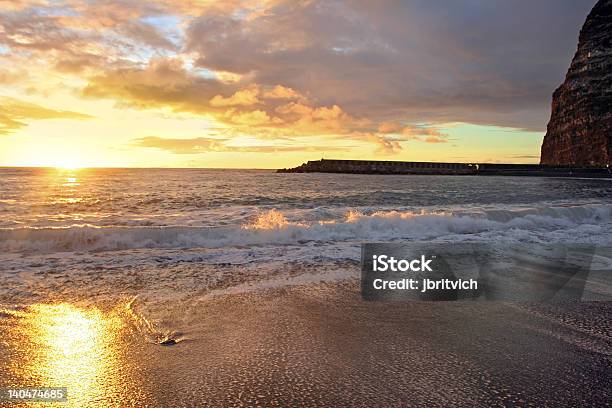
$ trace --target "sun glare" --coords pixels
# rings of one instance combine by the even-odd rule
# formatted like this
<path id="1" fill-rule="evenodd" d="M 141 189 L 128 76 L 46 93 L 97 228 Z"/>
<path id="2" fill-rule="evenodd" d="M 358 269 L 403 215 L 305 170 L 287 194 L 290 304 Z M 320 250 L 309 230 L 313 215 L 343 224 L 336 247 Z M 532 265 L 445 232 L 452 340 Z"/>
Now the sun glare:
<path id="1" fill-rule="evenodd" d="M 80 161 L 76 158 L 62 158 L 51 162 L 53 167 L 60 169 L 70 170 L 74 170 L 82 168 L 86 166 L 84 162 Z"/>
<path id="2" fill-rule="evenodd" d="M 71 146 L 59 142 L 56 146 L 48 145 L 31 155 L 29 162 L 34 166 L 49 167 L 65 170 L 72 170 L 91 167 L 93 162 L 97 157 L 96 152 L 90 149 L 75 145 Z"/>
<path id="3" fill-rule="evenodd" d="M 54 167 L 61 169 L 73 170 L 78 169 L 85 167 L 83 164 L 75 160 L 64 160 L 54 165 Z"/>

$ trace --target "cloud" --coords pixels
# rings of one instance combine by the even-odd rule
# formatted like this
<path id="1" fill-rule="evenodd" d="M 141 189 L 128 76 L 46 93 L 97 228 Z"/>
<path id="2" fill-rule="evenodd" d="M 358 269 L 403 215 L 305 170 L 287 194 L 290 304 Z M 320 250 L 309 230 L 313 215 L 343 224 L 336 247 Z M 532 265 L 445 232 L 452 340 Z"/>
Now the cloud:
<path id="1" fill-rule="evenodd" d="M 285 87 L 281 85 L 277 85 L 270 90 L 265 92 L 264 95 L 265 98 L 274 99 L 296 99 L 304 97 L 292 88 Z"/>
<path id="2" fill-rule="evenodd" d="M 544 0 L 538 2 L 497 0 L 468 2 L 411 0 L 402 2 L 325 0 L 230 0 L 221 2 L 209 0 L 122 0 L 115 2 L 96 0 L 30 0 L 0 1 L 0 82 L 17 88 L 23 72 L 29 73 L 30 89 L 48 89 L 35 77 L 69 77 L 83 84 L 79 97 L 114 100 L 118 108 L 156 109 L 211 118 L 230 128 L 233 135 L 248 135 L 265 140 L 299 139 L 318 136 L 371 143 L 382 153 L 395 154 L 408 143 L 446 143 L 449 138 L 439 129 L 442 124 L 456 122 L 491 125 L 542 131 L 549 116 L 551 93 L 560 84 L 575 49 L 578 31 L 594 1 Z M 29 117 L 1 112 L 3 134 L 23 126 Z M 207 149 L 221 148 L 210 140 Z"/>
<path id="3" fill-rule="evenodd" d="M 119 31 L 132 38 L 157 49 L 176 50 L 177 46 L 166 36 L 157 29 L 154 25 L 136 21 L 128 21 L 119 27 Z"/>
<path id="4" fill-rule="evenodd" d="M 223 116 L 223 117 L 227 123 L 244 126 L 268 126 L 282 122 L 277 118 L 271 118 L 264 110 L 240 111 L 233 109 L 228 109 Z"/>
<path id="5" fill-rule="evenodd" d="M 261 103 L 259 97 L 260 91 L 259 87 L 255 83 L 247 88 L 237 91 L 229 97 L 224 97 L 220 95 L 214 96 L 210 101 L 210 105 L 214 107 L 220 107 L 237 106 L 241 105 L 246 106 L 253 105 Z"/>
<path id="6" fill-rule="evenodd" d="M 142 108 L 169 108 L 175 111 L 205 114 L 211 111 L 208 101 L 220 91 L 225 85 L 217 80 L 198 76 L 187 71 L 182 60 L 175 58 L 160 58 L 151 59 L 145 67 L 135 66 L 110 69 L 103 73 L 89 78 L 88 84 L 82 89 L 82 96 L 90 98 L 107 98 L 114 99 L 122 104 Z"/>
<path id="7" fill-rule="evenodd" d="M 318 106 L 307 97 L 288 87 L 281 85 L 263 87 L 258 84 L 227 83 L 211 78 L 202 78 L 186 70 L 183 60 L 168 58 L 152 59 L 146 67 L 121 68 L 92 78 L 83 90 L 83 96 L 115 99 L 126 105 L 143 109 L 168 108 L 176 112 L 185 112 L 211 117 L 230 127 L 233 135 L 248 135 L 262 139 L 298 138 L 325 135 L 341 139 L 354 140 L 374 144 L 379 154 L 395 154 L 402 150 L 402 143 L 409 141 L 432 143 L 447 143 L 447 136 L 432 127 L 386 122 L 379 124 L 364 117 L 351 116 L 337 104 Z M 200 149 L 211 151 L 222 148 L 213 140 L 198 139 L 203 144 L 195 147 L 192 141 L 186 142 L 188 147 L 182 148 L 178 142 L 172 142 L 175 152 L 189 152 Z"/>
<path id="8" fill-rule="evenodd" d="M 358 121 L 346 114 L 338 105 L 326 106 L 311 106 L 302 102 L 290 102 L 275 109 L 276 113 L 283 117 L 284 123 L 289 123 L 293 127 L 301 130 L 306 133 L 310 132 L 321 133 L 345 133 L 355 129 L 359 125 Z"/>
<path id="9" fill-rule="evenodd" d="M 378 132 L 384 135 L 395 135 L 395 140 L 410 141 L 419 141 L 427 143 L 448 143 L 448 136 L 437 128 L 432 126 L 422 125 L 415 125 L 411 124 L 405 125 L 395 122 L 381 122 L 378 127 Z"/>
<path id="10" fill-rule="evenodd" d="M 393 155 L 397 153 L 402 150 L 402 147 L 399 140 L 396 139 L 387 135 L 382 134 L 374 132 L 353 132 L 348 135 L 348 137 L 354 140 L 362 141 L 366 141 L 376 145 L 377 146 L 376 153 L 382 155 Z"/>
<path id="11" fill-rule="evenodd" d="M 210 105 L 216 107 L 245 106 L 261 104 L 266 103 L 261 98 L 269 100 L 295 100 L 299 99 L 305 101 L 306 99 L 303 95 L 292 89 L 281 85 L 277 85 L 264 90 L 257 84 L 251 84 L 245 88 L 237 91 L 229 97 L 224 97 L 221 95 L 214 96 L 210 101 Z"/>
<path id="12" fill-rule="evenodd" d="M 157 17 L 164 13 L 163 7 L 170 6 L 132 0 L 123 0 L 119 2 L 72 0 L 54 2 L 40 1 L 17 1 L 12 7 L 3 7 L 4 3 L 0 1 L 0 46 L 8 47 L 12 51 L 14 63 L 20 60 L 28 64 L 39 64 L 43 69 L 53 65 L 63 72 L 78 73 L 86 69 L 101 69 L 142 58 L 146 55 L 178 50 L 179 46 L 174 42 L 181 28 L 156 25 L 147 21 L 148 18 Z"/>
<path id="13" fill-rule="evenodd" d="M 440 131 L 439 129 L 433 127 L 412 125 L 406 125 L 401 131 L 401 135 L 407 140 L 412 140 L 421 141 L 427 143 L 448 143 L 448 136 Z"/>
<path id="14" fill-rule="evenodd" d="M 85 36 L 62 26 L 57 16 L 48 16 L 29 9 L 23 9 L 12 13 L 0 12 L 0 43 L 15 50 L 27 50 L 31 52 L 42 51 L 42 52 L 57 51 L 69 51 L 79 44 L 84 45 Z"/>
<path id="15" fill-rule="evenodd" d="M 325 146 L 301 145 L 262 145 L 240 146 L 226 144 L 230 141 L 229 140 L 203 137 L 191 138 L 165 138 L 154 136 L 146 136 L 148 137 L 138 138 L 133 140 L 133 145 L 141 147 L 155 148 L 177 154 L 198 154 L 210 152 L 249 152 L 264 153 L 289 152 L 338 151 L 347 150 L 351 147 Z"/>
<path id="16" fill-rule="evenodd" d="M 0 0 L 0 10 L 7 10 L 16 11 L 31 7 L 38 6 L 42 6 L 46 5 L 47 1 L 45 0 Z"/>
<path id="17" fill-rule="evenodd" d="M 148 137 L 138 138 L 133 141 L 136 146 L 155 148 L 172 152 L 178 154 L 192 154 L 213 151 L 223 151 L 225 139 L 217 139 L 201 137 L 188 139 L 170 138 L 164 138 L 153 136 L 146 136 Z"/>
<path id="18" fill-rule="evenodd" d="M 8 85 L 23 81 L 28 78 L 28 72 L 22 69 L 15 70 L 7 69 L 0 68 L 0 84 L 6 84 Z"/>
<path id="19" fill-rule="evenodd" d="M 452 1 L 428 2 L 414 0 L 409 2 L 354 2 L 332 1 L 283 2 L 250 19 L 236 19 L 230 15 L 204 14 L 194 20 L 187 30 L 186 48 L 199 54 L 198 64 L 203 67 L 251 76 L 254 82 L 265 86 L 280 83 L 303 94 L 312 94 L 321 105 L 336 104 L 352 115 L 379 121 L 392 117 L 411 122 L 463 122 L 542 130 L 547 122 L 551 93 L 562 80 L 576 45 L 577 34 L 592 3 L 569 0 L 541 1 L 536 3 L 495 1 L 466 4 Z"/>
<path id="20" fill-rule="evenodd" d="M 38 105 L 7 97 L 0 96 L 0 135 L 6 135 L 14 132 L 26 126 L 29 121 L 34 120 L 57 119 L 72 119 L 82 120 L 94 118 L 92 116 L 76 112 L 50 109 Z"/>
<path id="21" fill-rule="evenodd" d="M 82 91 L 83 96 L 91 98 L 112 98 L 122 104 L 143 109 L 154 109 L 168 108 L 176 112 L 184 112 L 213 117 L 223 123 L 239 127 L 245 132 L 260 135 L 271 132 L 271 129 L 282 128 L 285 133 L 294 136 L 303 136 L 336 133 L 342 134 L 362 129 L 364 121 L 350 116 L 337 105 L 325 106 L 318 106 L 293 90 L 278 84 L 264 88 L 257 84 L 227 83 L 214 78 L 201 77 L 187 70 L 182 59 L 160 57 L 151 60 L 147 66 L 115 69 L 90 78 L 88 83 Z"/>
<path id="22" fill-rule="evenodd" d="M 396 122 L 385 122 L 387 121 L 379 123 L 378 127 L 378 131 L 381 133 L 385 134 L 392 133 L 397 133 L 401 131 L 402 129 L 402 125 Z"/>

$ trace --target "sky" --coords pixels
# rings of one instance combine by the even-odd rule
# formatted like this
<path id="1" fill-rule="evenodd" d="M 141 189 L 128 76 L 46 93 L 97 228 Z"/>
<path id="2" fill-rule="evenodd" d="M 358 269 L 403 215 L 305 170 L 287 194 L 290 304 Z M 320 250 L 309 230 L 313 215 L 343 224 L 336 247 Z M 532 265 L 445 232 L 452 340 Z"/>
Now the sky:
<path id="1" fill-rule="evenodd" d="M 118 0 L 0 0 L 0 166 L 283 168 L 322 158 L 377 160 L 538 163 L 540 147 L 549 117 L 552 91 L 560 85 L 576 48 L 579 30 L 595 0 L 408 0 L 404 1 L 268 0 Z"/>

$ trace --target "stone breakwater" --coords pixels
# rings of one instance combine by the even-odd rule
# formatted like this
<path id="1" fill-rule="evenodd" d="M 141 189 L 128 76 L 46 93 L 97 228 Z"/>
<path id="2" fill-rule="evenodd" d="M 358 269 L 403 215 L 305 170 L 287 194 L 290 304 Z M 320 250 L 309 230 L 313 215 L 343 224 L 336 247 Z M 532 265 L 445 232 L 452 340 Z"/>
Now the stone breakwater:
<path id="1" fill-rule="evenodd" d="M 588 16 L 580 32 L 577 50 L 566 75 L 565 81 L 553 94 L 551 116 L 541 150 L 541 164 L 562 164 L 579 166 L 588 165 L 612 165 L 612 0 L 599 0 Z"/>
<path id="2" fill-rule="evenodd" d="M 487 175 L 510 176 L 569 177 L 612 178 L 612 169 L 607 166 L 582 166 L 523 164 L 473 163 L 412 162 L 392 161 L 337 160 L 323 159 L 314 161 L 309 161 L 295 168 L 281 169 L 276 172 L 283 173 L 344 173 L 367 174 L 411 174 L 434 175 Z"/>

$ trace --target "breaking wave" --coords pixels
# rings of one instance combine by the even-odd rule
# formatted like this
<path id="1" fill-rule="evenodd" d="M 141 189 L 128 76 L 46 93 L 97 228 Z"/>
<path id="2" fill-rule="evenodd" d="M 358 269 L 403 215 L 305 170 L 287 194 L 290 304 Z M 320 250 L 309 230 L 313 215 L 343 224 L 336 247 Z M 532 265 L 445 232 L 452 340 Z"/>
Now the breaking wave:
<path id="1" fill-rule="evenodd" d="M 433 239 L 447 235 L 477 234 L 490 231 L 524 230 L 531 231 L 553 231 L 591 228 L 593 233 L 605 234 L 601 226 L 612 222 L 612 205 L 584 205 L 580 206 L 569 206 L 440 212 L 379 211 L 368 213 L 348 211 L 344 218 L 313 221 L 289 221 L 282 212 L 272 210 L 262 213 L 252 222 L 242 226 L 226 227 L 193 227 L 179 226 L 157 227 L 100 227 L 89 225 L 79 225 L 62 228 L 26 228 L 0 229 L 0 252 L 26 252 L 95 251 L 146 248 L 216 248 L 228 246 L 287 245 L 313 241 L 327 242 L 344 241 L 364 241 L 373 242 L 398 239 L 415 240 Z"/>

